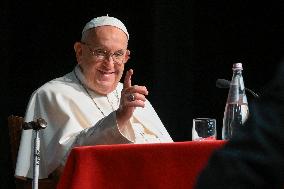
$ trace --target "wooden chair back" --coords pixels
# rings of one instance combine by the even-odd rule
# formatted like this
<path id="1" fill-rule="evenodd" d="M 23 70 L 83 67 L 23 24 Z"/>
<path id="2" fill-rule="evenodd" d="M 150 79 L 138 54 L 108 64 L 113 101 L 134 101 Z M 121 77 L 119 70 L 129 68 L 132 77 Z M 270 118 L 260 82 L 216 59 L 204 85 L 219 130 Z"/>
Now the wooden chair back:
<path id="1" fill-rule="evenodd" d="M 18 151 L 20 142 L 22 129 L 22 125 L 24 121 L 23 117 L 11 115 L 8 118 L 9 140 L 10 138 L 10 147 L 12 162 L 14 170 L 16 165 Z"/>

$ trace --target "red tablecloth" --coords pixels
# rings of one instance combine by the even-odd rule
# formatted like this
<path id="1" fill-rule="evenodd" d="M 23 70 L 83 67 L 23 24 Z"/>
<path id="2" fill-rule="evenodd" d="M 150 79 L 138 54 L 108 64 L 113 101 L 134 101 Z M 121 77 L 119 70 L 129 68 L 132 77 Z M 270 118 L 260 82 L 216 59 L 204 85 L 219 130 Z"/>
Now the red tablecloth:
<path id="1" fill-rule="evenodd" d="M 215 149 L 219 148 L 226 142 L 222 141 L 209 141 L 197 142 L 192 141 L 188 142 L 181 142 L 157 144 L 134 144 L 112 145 L 105 145 L 78 147 L 73 149 L 70 154 L 63 173 L 58 185 L 56 189 L 133 189 L 181 189 L 185 188 L 188 189 L 192 188 L 200 171 L 206 164 L 209 157 Z"/>

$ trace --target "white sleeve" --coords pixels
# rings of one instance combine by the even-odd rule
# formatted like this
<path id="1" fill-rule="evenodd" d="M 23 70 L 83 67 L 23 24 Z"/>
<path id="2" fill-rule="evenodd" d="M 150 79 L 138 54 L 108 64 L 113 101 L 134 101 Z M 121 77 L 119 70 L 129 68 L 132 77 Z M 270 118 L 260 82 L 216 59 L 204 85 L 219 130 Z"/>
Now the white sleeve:
<path id="1" fill-rule="evenodd" d="M 116 144 L 127 143 L 131 143 L 131 141 L 130 141 L 121 134 L 118 128 L 116 120 L 116 113 L 115 111 L 111 113 L 106 117 L 100 120 L 92 127 L 85 129 L 82 131 L 76 136 L 76 140 L 74 142 L 73 146 L 95 145 L 100 144 Z"/>

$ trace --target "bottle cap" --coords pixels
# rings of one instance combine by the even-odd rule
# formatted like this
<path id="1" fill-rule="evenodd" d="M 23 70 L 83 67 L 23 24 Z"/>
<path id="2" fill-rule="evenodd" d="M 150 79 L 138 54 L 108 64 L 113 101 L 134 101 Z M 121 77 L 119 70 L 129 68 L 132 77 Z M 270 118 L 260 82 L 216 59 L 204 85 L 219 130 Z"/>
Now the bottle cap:
<path id="1" fill-rule="evenodd" d="M 233 68 L 231 69 L 236 70 L 243 70 L 242 63 L 234 63 L 233 66 Z"/>

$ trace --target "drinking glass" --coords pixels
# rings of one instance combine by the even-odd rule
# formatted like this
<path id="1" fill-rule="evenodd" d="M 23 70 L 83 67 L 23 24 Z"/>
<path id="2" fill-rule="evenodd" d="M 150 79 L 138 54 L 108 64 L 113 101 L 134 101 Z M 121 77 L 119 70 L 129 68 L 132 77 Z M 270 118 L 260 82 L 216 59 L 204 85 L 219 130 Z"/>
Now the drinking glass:
<path id="1" fill-rule="evenodd" d="M 195 118 L 194 120 L 193 118 L 192 136 L 192 140 L 195 141 L 212 140 L 216 140 L 217 133 L 216 132 L 216 119 L 210 118 Z"/>

